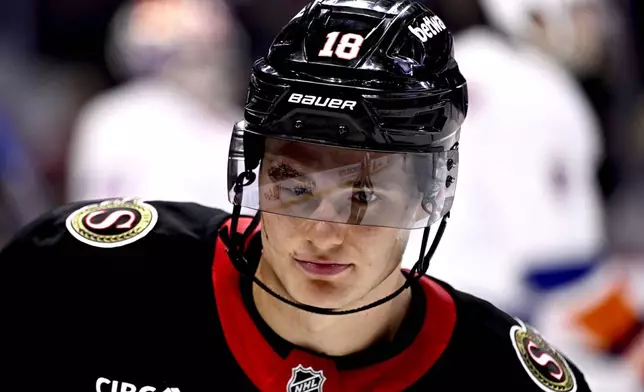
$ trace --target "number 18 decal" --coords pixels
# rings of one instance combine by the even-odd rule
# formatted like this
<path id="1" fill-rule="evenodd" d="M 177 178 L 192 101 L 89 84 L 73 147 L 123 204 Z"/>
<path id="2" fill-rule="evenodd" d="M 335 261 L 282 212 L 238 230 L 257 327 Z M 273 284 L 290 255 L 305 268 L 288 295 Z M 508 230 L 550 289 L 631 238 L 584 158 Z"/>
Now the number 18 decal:
<path id="1" fill-rule="evenodd" d="M 334 51 L 333 48 L 341 32 L 332 32 L 326 35 L 326 42 L 323 48 L 318 55 L 321 57 L 331 57 L 335 54 L 338 58 L 346 60 L 351 60 L 356 58 L 364 39 L 361 35 L 352 33 L 346 33 L 342 35 L 339 42 Z"/>

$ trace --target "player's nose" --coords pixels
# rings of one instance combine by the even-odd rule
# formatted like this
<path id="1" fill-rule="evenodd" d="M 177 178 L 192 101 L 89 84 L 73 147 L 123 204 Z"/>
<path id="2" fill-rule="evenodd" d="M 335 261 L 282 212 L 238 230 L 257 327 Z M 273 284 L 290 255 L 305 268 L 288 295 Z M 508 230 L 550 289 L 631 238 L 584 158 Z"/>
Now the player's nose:
<path id="1" fill-rule="evenodd" d="M 322 251 L 330 250 L 339 246 L 344 242 L 345 230 L 344 225 L 322 221 L 312 221 L 310 225 L 306 228 L 306 238 L 313 246 Z"/>

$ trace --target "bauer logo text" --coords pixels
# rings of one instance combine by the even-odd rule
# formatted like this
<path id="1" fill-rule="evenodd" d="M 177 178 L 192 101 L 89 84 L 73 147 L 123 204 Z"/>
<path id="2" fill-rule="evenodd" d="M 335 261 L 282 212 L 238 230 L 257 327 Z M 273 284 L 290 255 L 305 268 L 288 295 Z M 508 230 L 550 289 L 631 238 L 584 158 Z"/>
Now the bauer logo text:
<path id="1" fill-rule="evenodd" d="M 357 103 L 356 101 L 348 100 L 344 100 L 335 98 L 323 97 L 311 95 L 306 95 L 294 93 L 289 96 L 288 102 L 293 103 L 321 107 L 325 107 L 333 109 L 350 110 L 354 110 Z"/>

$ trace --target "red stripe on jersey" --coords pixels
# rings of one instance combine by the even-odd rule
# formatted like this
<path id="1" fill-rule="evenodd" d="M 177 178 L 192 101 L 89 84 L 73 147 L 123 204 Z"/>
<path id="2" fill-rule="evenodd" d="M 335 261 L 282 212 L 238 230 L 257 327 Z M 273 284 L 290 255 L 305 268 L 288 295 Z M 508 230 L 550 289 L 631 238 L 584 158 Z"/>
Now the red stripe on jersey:
<path id="1" fill-rule="evenodd" d="M 446 348 L 451 338 L 456 320 L 456 309 L 452 297 L 439 285 L 427 277 L 420 279 L 426 298 L 425 320 L 421 329 L 411 345 L 398 355 L 385 361 L 361 368 L 339 371 L 335 367 L 333 361 L 301 350 L 293 349 L 286 359 L 281 358 L 264 338 L 246 310 L 240 289 L 240 275 L 228 258 L 225 245 L 218 238 L 215 253 L 212 275 L 219 317 L 227 343 L 235 359 L 253 383 L 261 390 L 267 392 L 284 392 L 292 375 L 292 370 L 299 365 L 321 371 L 326 379 L 323 388 L 324 392 L 345 391 L 400 391 L 410 387 L 428 372 Z M 240 219 L 239 230 L 243 231 L 251 220 Z"/>

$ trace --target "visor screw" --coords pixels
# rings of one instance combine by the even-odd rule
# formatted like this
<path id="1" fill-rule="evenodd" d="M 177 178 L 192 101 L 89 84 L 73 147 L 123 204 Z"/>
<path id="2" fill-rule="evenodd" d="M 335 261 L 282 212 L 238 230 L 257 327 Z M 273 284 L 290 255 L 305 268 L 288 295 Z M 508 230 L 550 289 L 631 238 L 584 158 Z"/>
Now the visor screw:
<path id="1" fill-rule="evenodd" d="M 298 129 L 302 128 L 303 124 L 301 120 L 296 120 L 295 123 L 295 128 Z"/>
<path id="2" fill-rule="evenodd" d="M 446 180 L 446 185 L 445 183 L 446 188 L 448 188 L 455 182 L 455 178 L 451 176 L 448 176 Z"/>
<path id="3" fill-rule="evenodd" d="M 454 165 L 454 160 L 450 158 L 449 160 L 448 158 L 447 165 L 447 170 L 450 171 L 453 169 Z"/>
<path id="4" fill-rule="evenodd" d="M 338 129 L 338 133 L 341 135 L 345 135 L 348 131 L 346 126 L 344 125 L 339 125 Z"/>

